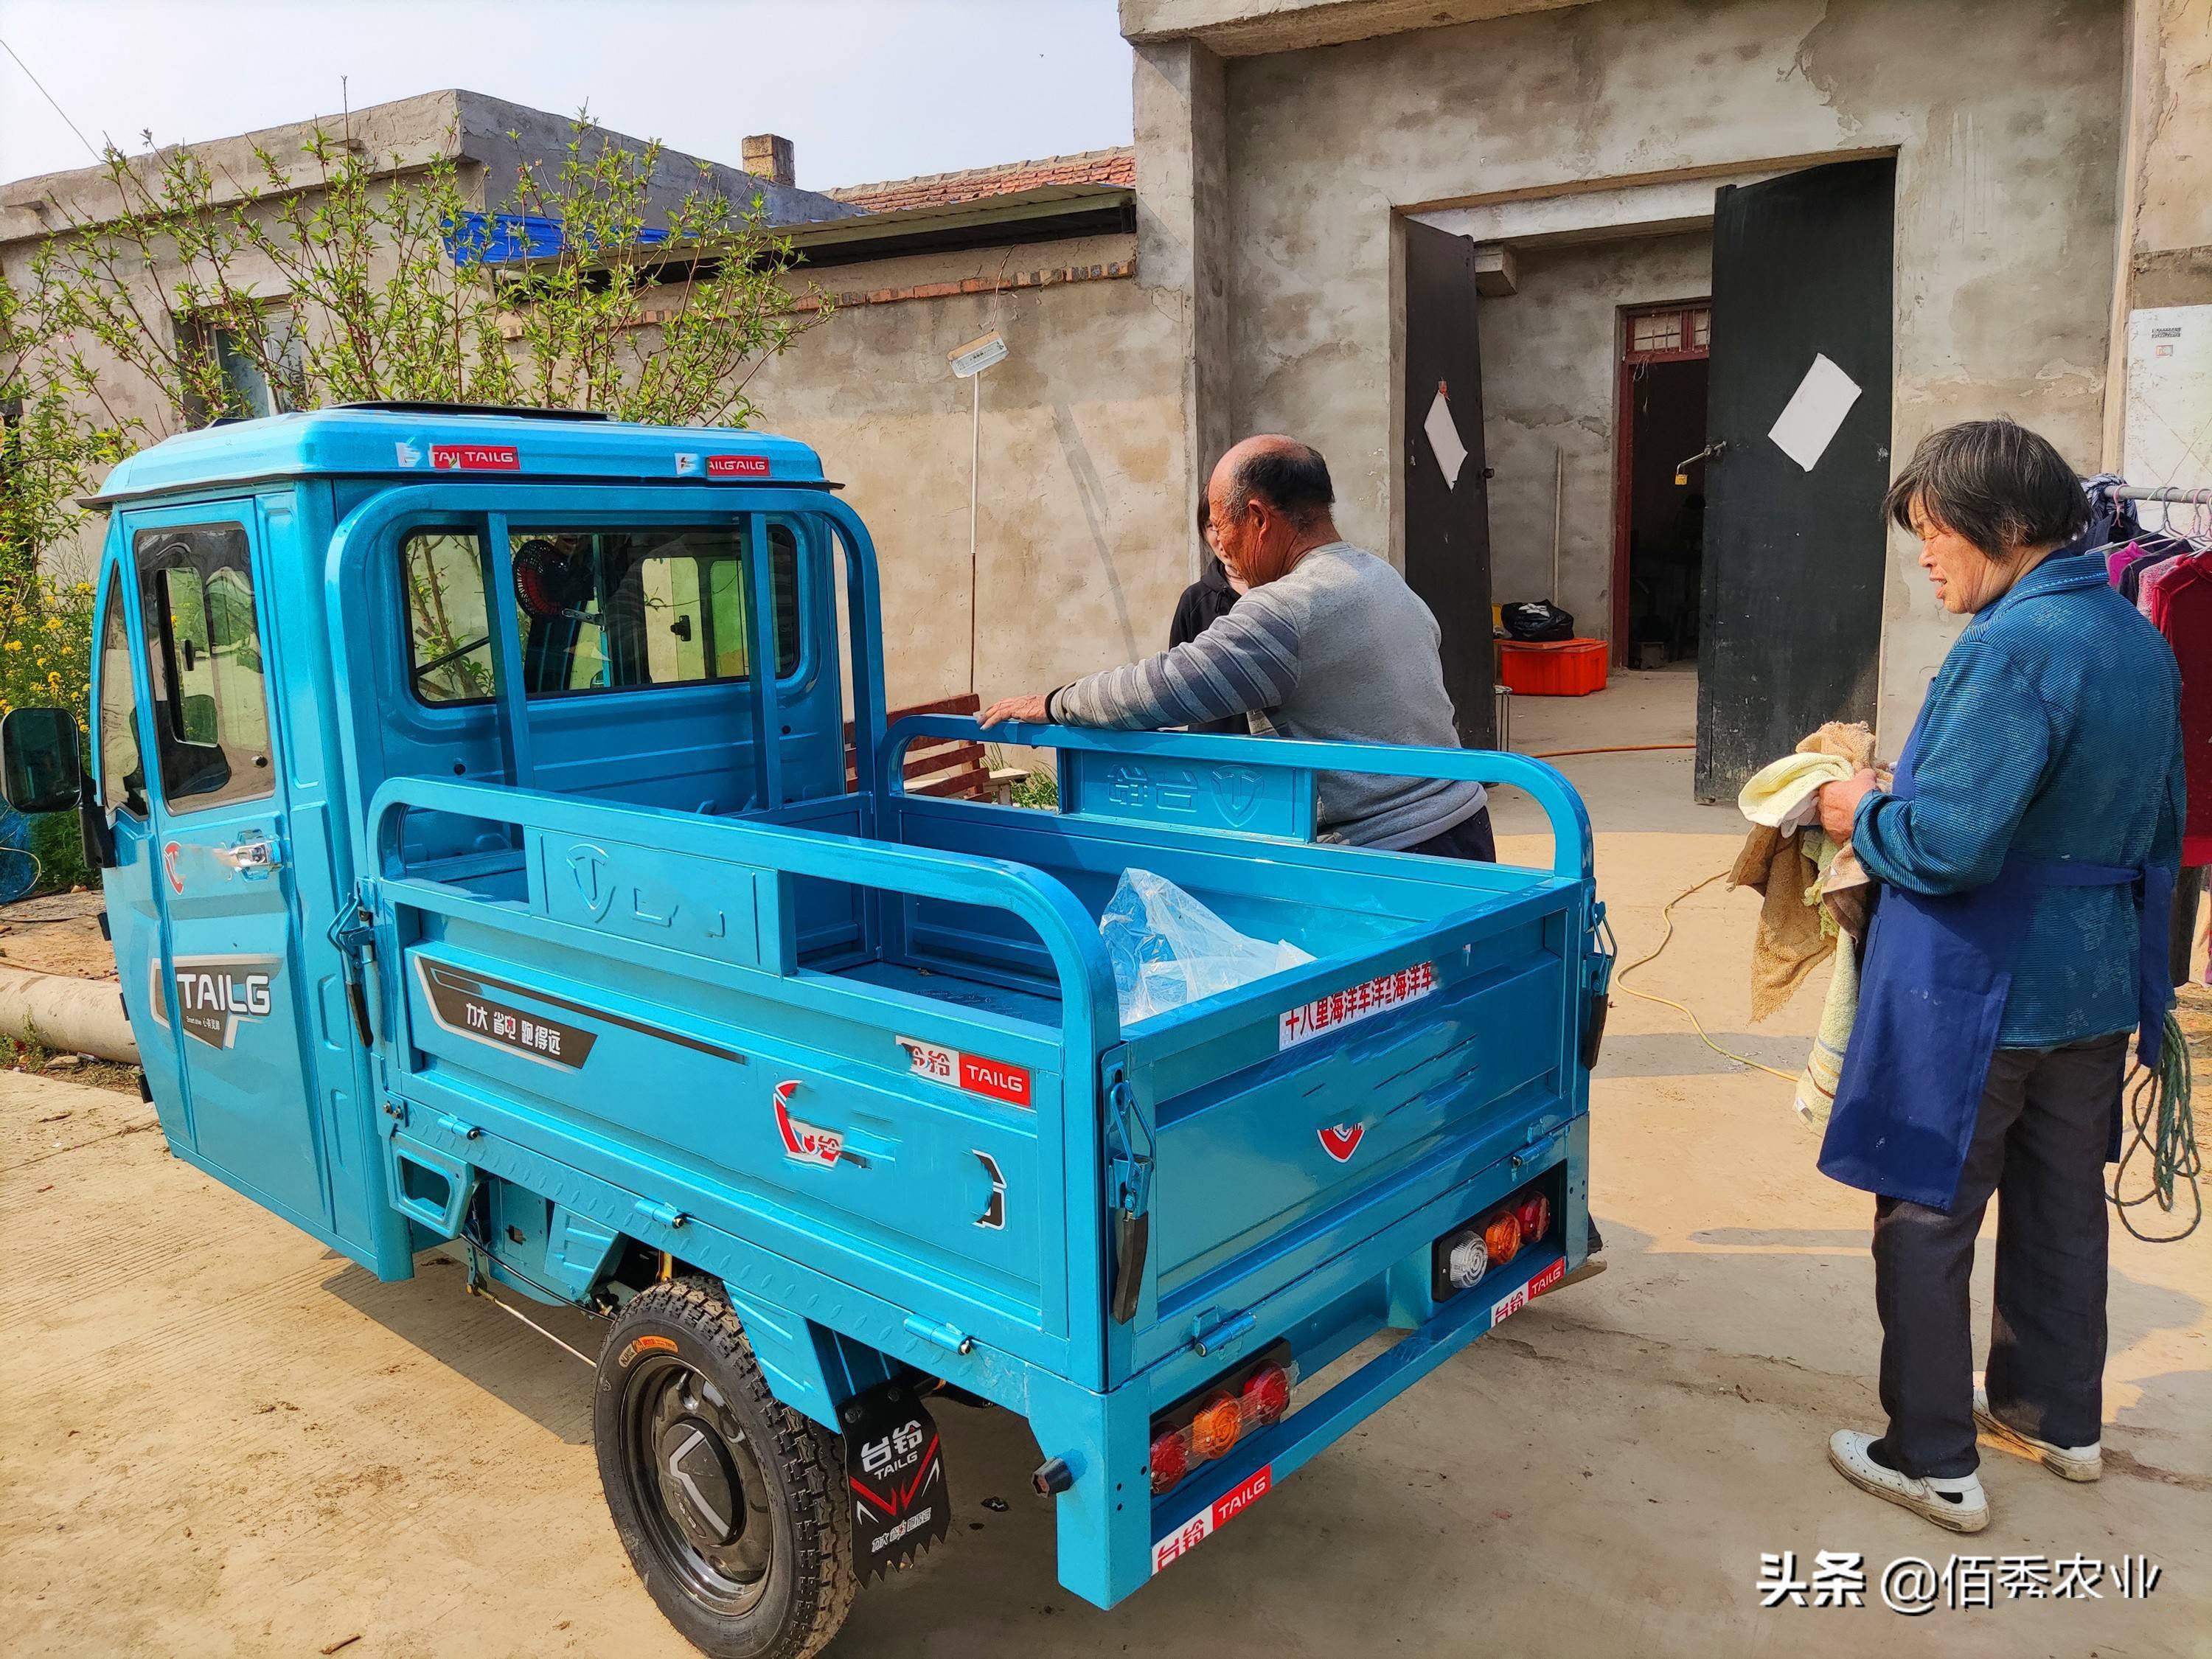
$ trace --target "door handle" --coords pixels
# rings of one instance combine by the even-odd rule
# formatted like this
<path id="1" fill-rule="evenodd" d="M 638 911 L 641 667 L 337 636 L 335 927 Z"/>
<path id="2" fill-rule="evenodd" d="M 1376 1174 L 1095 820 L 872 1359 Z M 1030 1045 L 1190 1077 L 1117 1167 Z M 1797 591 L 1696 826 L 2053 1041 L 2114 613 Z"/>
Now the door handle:
<path id="1" fill-rule="evenodd" d="M 272 838 L 253 837 L 242 839 L 228 848 L 210 849 L 217 860 L 247 878 L 262 878 L 283 866 L 283 860 L 281 844 Z"/>

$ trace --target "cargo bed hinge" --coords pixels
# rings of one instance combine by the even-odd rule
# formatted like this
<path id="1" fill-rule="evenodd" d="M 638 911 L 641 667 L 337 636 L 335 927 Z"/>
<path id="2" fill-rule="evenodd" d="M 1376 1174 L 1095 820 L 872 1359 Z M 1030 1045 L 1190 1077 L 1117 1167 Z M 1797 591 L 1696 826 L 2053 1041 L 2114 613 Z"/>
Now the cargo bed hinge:
<path id="1" fill-rule="evenodd" d="M 1115 1271 L 1111 1303 L 1112 1317 L 1116 1323 L 1128 1323 L 1137 1310 L 1148 1245 L 1150 1187 L 1154 1166 L 1155 1142 L 1121 1060 L 1115 1060 L 1105 1066 L 1106 1097 L 1107 1185 L 1113 1208 Z"/>
<path id="2" fill-rule="evenodd" d="M 351 896 L 340 909 L 327 933 L 331 943 L 338 951 L 349 1007 L 357 1036 L 363 1048 L 374 1047 L 374 1036 L 366 989 L 364 963 L 374 963 L 375 890 L 373 880 L 364 878 L 357 882 Z"/>

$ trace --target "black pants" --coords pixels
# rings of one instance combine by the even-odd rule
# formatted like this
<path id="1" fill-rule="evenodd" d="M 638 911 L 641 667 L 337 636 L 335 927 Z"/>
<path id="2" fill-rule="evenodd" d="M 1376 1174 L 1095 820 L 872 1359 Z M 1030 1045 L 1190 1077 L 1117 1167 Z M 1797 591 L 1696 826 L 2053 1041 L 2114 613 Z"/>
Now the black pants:
<path id="1" fill-rule="evenodd" d="M 1977 1236 L 1990 1197 L 1998 1197 L 1994 1310 L 1985 1380 L 1992 1413 L 2012 1427 L 2059 1446 L 2087 1445 L 2101 1438 L 2101 1379 L 2106 1352 L 2107 1219 L 2102 1180 L 2112 1109 L 2124 1065 L 2129 1034 L 2120 1032 L 2046 1050 L 2000 1049 L 1995 1054 L 1951 1213 L 1897 1198 L 1877 1198 L 1873 1242 L 1877 1307 L 1883 1331 L 1879 1393 L 1889 1421 L 1879 1459 L 1914 1477 L 1960 1478 L 1978 1468 L 1972 1417 L 1969 1280 Z"/>
<path id="2" fill-rule="evenodd" d="M 1491 818 L 1486 804 L 1468 818 L 1439 835 L 1401 850 L 1420 854 L 1495 863 L 1496 849 Z"/>

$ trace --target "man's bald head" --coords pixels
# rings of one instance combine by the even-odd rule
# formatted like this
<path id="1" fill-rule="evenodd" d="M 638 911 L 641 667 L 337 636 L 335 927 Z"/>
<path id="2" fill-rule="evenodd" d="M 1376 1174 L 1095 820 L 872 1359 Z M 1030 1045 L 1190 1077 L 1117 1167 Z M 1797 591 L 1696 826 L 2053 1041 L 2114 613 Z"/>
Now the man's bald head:
<path id="1" fill-rule="evenodd" d="M 1237 514 L 1255 498 L 1264 501 L 1292 526 L 1307 529 L 1334 505 L 1334 490 L 1325 460 L 1312 447 L 1284 434 L 1258 434 L 1241 441 L 1226 452 L 1217 465 L 1209 485 L 1209 496 Z"/>
<path id="2" fill-rule="evenodd" d="M 1213 470 L 1208 485 L 1209 510 L 1218 553 L 1231 574 L 1252 586 L 1284 575 L 1307 550 L 1339 539 L 1329 512 L 1334 501 L 1333 487 L 1323 457 L 1311 447 L 1284 434 L 1259 434 L 1240 441 L 1224 453 Z"/>

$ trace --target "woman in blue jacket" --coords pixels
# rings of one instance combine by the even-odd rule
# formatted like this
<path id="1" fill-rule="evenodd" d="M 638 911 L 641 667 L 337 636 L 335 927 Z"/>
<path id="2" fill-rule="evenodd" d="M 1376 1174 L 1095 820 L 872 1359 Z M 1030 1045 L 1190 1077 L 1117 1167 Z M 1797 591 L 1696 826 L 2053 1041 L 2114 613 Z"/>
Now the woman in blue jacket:
<path id="1" fill-rule="evenodd" d="M 1874 1242 L 1885 1435 L 1839 1431 L 1829 1444 L 1833 1466 L 1860 1487 L 1962 1533 L 1987 1525 L 1975 1428 L 2010 1438 L 2070 1480 L 2099 1477 L 2107 1264 L 2103 1164 L 2116 1154 L 2128 1030 L 2149 1062 L 2172 996 L 2166 968 L 2167 925 L 2185 798 L 2176 661 L 2159 633 L 2109 586 L 2100 559 L 2065 549 L 2087 520 L 2079 483 L 2050 442 L 2005 420 L 1960 423 L 1923 440 L 1889 492 L 1886 510 L 1922 540 L 1921 564 L 1947 611 L 1972 616 L 1937 673 L 1887 793 L 1868 772 L 1822 791 L 1823 826 L 1850 843 L 1882 890 L 1866 945 L 1862 996 L 1820 1163 L 1826 1174 L 1876 1194 Z M 1973 1388 L 1968 1287 L 1975 1238 L 1990 1198 L 1998 1197 L 1995 1300 L 1984 1390 Z"/>

